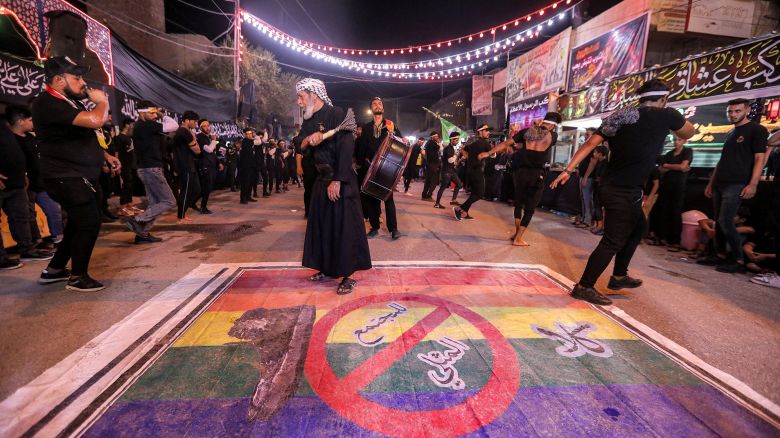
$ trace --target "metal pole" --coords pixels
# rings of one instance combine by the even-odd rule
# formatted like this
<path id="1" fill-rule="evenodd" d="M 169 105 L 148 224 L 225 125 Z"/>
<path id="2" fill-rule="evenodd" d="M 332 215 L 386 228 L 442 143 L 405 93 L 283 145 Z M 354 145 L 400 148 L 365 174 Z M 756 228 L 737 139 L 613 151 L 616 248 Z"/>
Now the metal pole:
<path id="1" fill-rule="evenodd" d="M 241 45 L 240 41 L 241 37 L 241 33 L 240 0 L 235 0 L 234 25 L 234 64 L 233 68 L 234 84 L 234 89 L 236 96 L 236 104 L 238 109 L 239 99 L 240 97 L 239 92 L 241 52 Z"/>

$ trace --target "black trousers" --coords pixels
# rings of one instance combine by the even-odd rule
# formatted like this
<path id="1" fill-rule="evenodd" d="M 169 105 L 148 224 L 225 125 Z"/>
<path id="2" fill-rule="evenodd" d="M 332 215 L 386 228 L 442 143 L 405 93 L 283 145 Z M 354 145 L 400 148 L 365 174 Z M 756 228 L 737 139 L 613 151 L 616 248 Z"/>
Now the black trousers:
<path id="1" fill-rule="evenodd" d="M 240 169 L 238 174 L 240 183 L 240 201 L 248 201 L 252 195 L 252 191 L 253 185 L 256 185 L 255 178 L 256 170 L 251 168 L 247 168 L 243 169 Z"/>
<path id="2" fill-rule="evenodd" d="M 46 179 L 44 183 L 46 190 L 50 197 L 61 205 L 68 218 L 64 231 L 63 239 L 48 266 L 57 269 L 64 269 L 70 260 L 72 266 L 71 271 L 73 276 L 80 276 L 87 275 L 91 256 L 100 231 L 101 223 L 101 213 L 97 198 L 96 181 L 88 181 L 83 178 L 68 178 Z"/>
<path id="3" fill-rule="evenodd" d="M 659 190 L 659 196 L 653 210 L 658 212 L 659 228 L 658 236 L 663 239 L 669 244 L 675 245 L 679 244 L 681 240 L 682 224 L 682 212 L 684 204 L 685 192 L 685 184 L 662 184 Z"/>
<path id="4" fill-rule="evenodd" d="M 200 206 L 201 209 L 207 209 L 207 206 L 210 194 L 213 189 L 216 176 L 216 169 L 201 169 L 199 176 L 199 180 L 201 189 L 201 193 L 200 197 L 201 201 Z"/>
<path id="5" fill-rule="evenodd" d="M 472 205 L 483 197 L 485 190 L 485 180 L 483 172 L 479 169 L 468 169 L 467 173 L 467 177 L 471 192 L 466 202 L 461 205 L 461 210 L 468 212 Z"/>
<path id="6" fill-rule="evenodd" d="M 132 203 L 133 190 L 135 178 L 135 169 L 122 167 L 121 174 L 121 186 L 120 205 Z"/>
<path id="7" fill-rule="evenodd" d="M 226 175 L 225 184 L 229 189 L 234 190 L 236 187 L 236 163 L 227 163 L 225 167 L 226 167 Z"/>
<path id="8" fill-rule="evenodd" d="M 381 207 L 382 201 L 373 197 L 361 193 L 361 196 L 364 197 L 364 204 L 367 209 L 368 218 L 372 229 L 380 229 L 380 223 L 379 219 L 381 214 Z M 384 201 L 386 221 L 387 228 L 390 232 L 397 231 L 397 223 L 396 208 L 392 192 L 388 199 Z"/>
<path id="9" fill-rule="evenodd" d="M 615 262 L 612 275 L 619 276 L 625 276 L 628 272 L 628 267 L 637 247 L 646 231 L 647 223 L 642 207 L 642 189 L 633 187 L 623 187 L 604 185 L 599 188 L 601 201 L 605 210 L 604 234 L 598 245 L 589 258 L 579 284 L 586 287 L 593 287 L 599 277 L 608 266 L 614 256 Z"/>
<path id="10" fill-rule="evenodd" d="M 408 192 L 412 180 L 418 175 L 419 171 L 417 164 L 408 164 L 405 170 L 404 175 L 404 192 Z"/>
<path id="11" fill-rule="evenodd" d="M 8 189 L 0 190 L 0 210 L 6 213 L 7 220 L 12 237 L 17 243 L 17 248 L 20 254 L 26 253 L 34 248 L 34 241 L 35 237 L 31 225 L 35 218 L 30 219 L 30 208 L 28 194 L 23 188 L 18 188 Z M 0 261 L 5 255 L 2 240 L 0 238 Z"/>
<path id="12" fill-rule="evenodd" d="M 424 188 L 422 194 L 422 198 L 431 198 L 434 190 L 439 183 L 441 167 L 439 166 L 428 166 L 427 171 Z"/>
<path id="13" fill-rule="evenodd" d="M 521 226 L 526 227 L 528 226 L 541 199 L 544 187 L 544 170 L 540 169 L 518 169 L 513 172 L 514 194 L 515 194 L 514 203 L 514 218 L 521 220 Z"/>
<path id="14" fill-rule="evenodd" d="M 454 170 L 452 171 L 443 172 L 441 176 L 441 183 L 437 195 L 436 200 L 436 204 L 440 204 L 444 191 L 449 187 L 451 183 L 455 183 L 455 187 L 453 192 L 452 201 L 455 201 L 457 197 L 459 192 L 463 185 L 460 179 Z"/>
<path id="15" fill-rule="evenodd" d="M 272 163 L 270 164 L 266 160 L 266 166 L 263 166 L 260 171 L 263 181 L 263 194 L 269 194 L 273 189 L 273 180 L 275 173 L 275 169 Z"/>
<path id="16" fill-rule="evenodd" d="M 200 181 L 197 172 L 184 169 L 180 169 L 179 174 L 179 193 L 177 218 L 181 219 L 185 217 L 188 209 L 193 205 L 195 201 L 200 195 Z"/>

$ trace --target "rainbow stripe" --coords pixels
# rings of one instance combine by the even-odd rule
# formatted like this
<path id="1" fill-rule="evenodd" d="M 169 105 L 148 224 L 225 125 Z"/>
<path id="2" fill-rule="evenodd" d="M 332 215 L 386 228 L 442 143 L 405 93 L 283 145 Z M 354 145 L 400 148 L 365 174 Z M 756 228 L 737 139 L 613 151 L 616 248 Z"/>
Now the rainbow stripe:
<path id="1" fill-rule="evenodd" d="M 471 433 L 476 436 L 571 435 L 582 436 L 705 435 L 773 435 L 777 430 L 584 303 L 569 298 L 563 289 L 544 273 L 536 270 L 421 267 L 378 268 L 363 274 L 355 296 L 336 296 L 332 282 L 309 283 L 306 270 L 273 268 L 245 271 L 87 432 L 85 436 L 159 436 L 163 435 L 224 436 L 368 436 L 382 435 L 345 419 L 318 397 L 304 373 L 296 393 L 271 421 L 246 421 L 250 398 L 260 378 L 258 351 L 247 342 L 227 335 L 234 322 L 246 311 L 257 308 L 282 308 L 304 304 L 316 306 L 317 321 L 341 304 L 366 296 L 390 293 L 429 295 L 464 306 L 490 322 L 509 341 L 520 365 L 520 385 L 511 404 L 498 418 Z M 459 315 L 450 315 L 418 344 L 360 391 L 359 396 L 395 410 L 412 412 L 444 409 L 465 403 L 480 391 L 503 358 L 495 358 L 482 332 Z M 344 377 L 435 310 L 430 304 L 403 302 L 409 311 L 371 333 L 384 336 L 382 344 L 368 348 L 357 343 L 353 330 L 390 310 L 385 304 L 362 307 L 344 315 L 329 333 L 325 347 L 328 363 L 338 378 Z M 574 359 L 556 353 L 559 342 L 540 336 L 530 326 L 555 328 L 554 323 L 572 324 L 586 320 L 597 328 L 586 337 L 606 343 L 614 354 L 609 358 L 585 354 Z M 470 348 L 455 365 L 467 388 L 461 391 L 435 386 L 426 373 L 431 368 L 416 356 L 442 347 L 434 341 L 445 336 L 458 340 Z M 408 423 L 409 436 L 427 430 L 425 424 Z"/>

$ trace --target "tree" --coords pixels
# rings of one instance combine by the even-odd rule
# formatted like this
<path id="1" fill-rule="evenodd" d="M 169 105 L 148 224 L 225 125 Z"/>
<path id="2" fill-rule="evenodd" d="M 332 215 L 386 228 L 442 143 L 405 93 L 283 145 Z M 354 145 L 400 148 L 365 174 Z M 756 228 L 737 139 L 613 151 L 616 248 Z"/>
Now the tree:
<path id="1" fill-rule="evenodd" d="M 297 108 L 296 102 L 295 83 L 300 80 L 299 76 L 282 71 L 272 53 L 260 47 L 250 47 L 242 41 L 241 48 L 243 53 L 240 68 L 240 86 L 251 80 L 255 82 L 255 108 L 257 125 L 261 125 L 267 115 L 274 113 L 285 126 L 292 126 L 293 122 L 292 114 Z M 221 56 L 209 56 L 204 63 L 191 66 L 181 73 L 183 77 L 205 86 L 225 90 L 233 90 L 233 58 Z M 232 41 L 228 39 L 224 44 L 225 47 L 233 47 Z"/>

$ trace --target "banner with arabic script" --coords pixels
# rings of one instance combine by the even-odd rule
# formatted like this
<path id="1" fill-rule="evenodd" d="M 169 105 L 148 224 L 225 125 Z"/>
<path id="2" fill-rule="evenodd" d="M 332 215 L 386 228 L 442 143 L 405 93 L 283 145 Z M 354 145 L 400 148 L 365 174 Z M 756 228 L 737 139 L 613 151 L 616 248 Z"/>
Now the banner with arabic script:
<path id="1" fill-rule="evenodd" d="M 493 110 L 492 105 L 493 77 L 492 75 L 474 75 L 472 78 L 472 115 L 491 115 Z"/>
<path id="2" fill-rule="evenodd" d="M 590 41 L 575 48 L 571 51 L 568 90 L 579 90 L 608 78 L 636 71 L 642 68 L 646 46 L 649 21 L 649 14 L 644 14 Z"/>
<path id="3" fill-rule="evenodd" d="M 549 99 L 549 94 L 544 95 L 510 104 L 508 108 L 509 126 L 510 136 L 514 136 L 517 132 L 530 126 L 534 120 L 542 119 L 548 113 Z"/>
<path id="4" fill-rule="evenodd" d="M 12 58 L 0 55 L 0 101 L 16 104 L 24 105 L 28 104 L 30 99 L 38 94 L 44 85 L 45 76 L 42 69 L 31 63 L 23 63 Z"/>
<path id="5" fill-rule="evenodd" d="M 561 115 L 564 121 L 580 119 L 598 114 L 602 112 L 603 102 L 607 86 L 603 85 L 595 85 L 578 92 L 565 94 L 559 97 L 557 101 L 557 110 Z"/>
<path id="6" fill-rule="evenodd" d="M 506 102 L 516 102 L 522 99 L 527 99 L 545 92 L 563 88 L 565 84 L 571 36 L 571 27 L 567 29 L 546 41 L 530 51 L 509 61 L 507 67 Z"/>
<path id="7" fill-rule="evenodd" d="M 610 111 L 626 105 L 636 104 L 635 92 L 647 79 L 655 77 L 665 82 L 671 89 L 668 101 L 675 102 L 750 91 L 780 85 L 780 36 L 775 35 L 770 38 L 750 42 L 689 60 L 614 79 L 608 85 L 604 103 L 604 111 Z"/>

